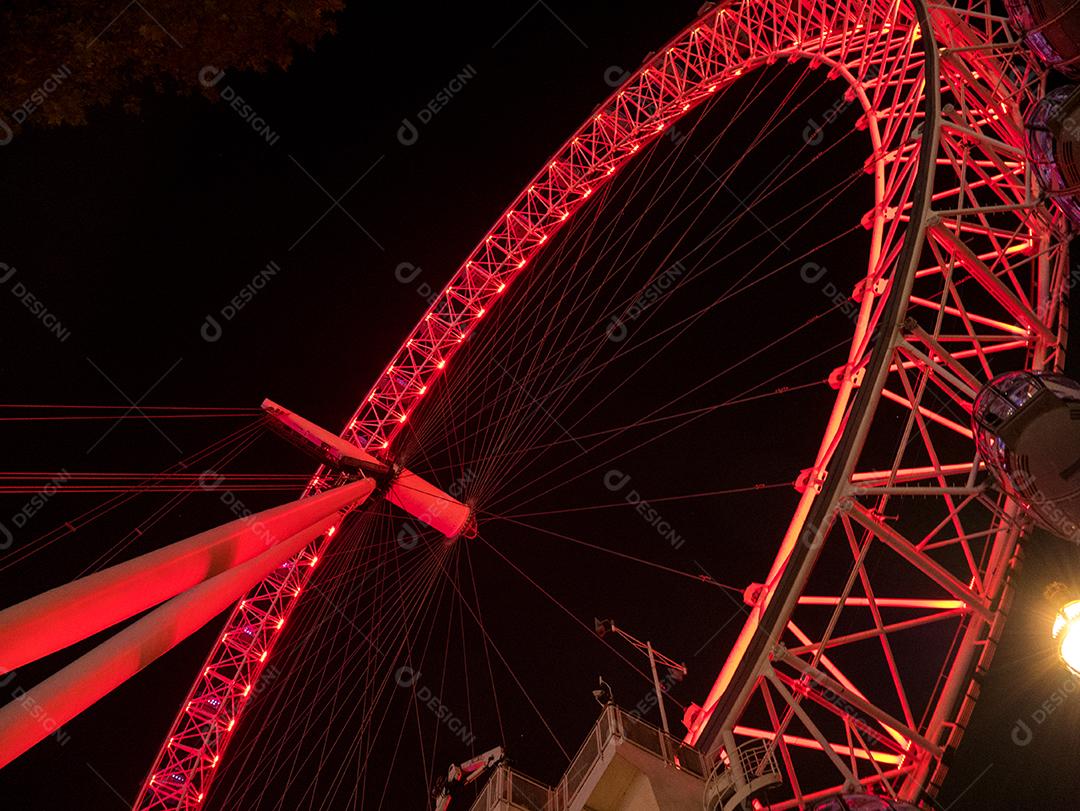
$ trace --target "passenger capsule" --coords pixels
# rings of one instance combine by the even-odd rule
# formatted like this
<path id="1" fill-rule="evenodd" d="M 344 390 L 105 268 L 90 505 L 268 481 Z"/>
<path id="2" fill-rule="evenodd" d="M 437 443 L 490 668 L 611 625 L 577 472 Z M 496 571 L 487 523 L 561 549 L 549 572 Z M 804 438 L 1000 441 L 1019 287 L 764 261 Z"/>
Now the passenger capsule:
<path id="1" fill-rule="evenodd" d="M 980 457 L 1004 491 L 1014 496 L 1048 531 L 1075 542 L 1080 542 L 1080 383 L 1056 374 L 1017 371 L 999 376 L 983 387 L 976 398 L 972 416 L 975 438 Z"/>
<path id="2" fill-rule="evenodd" d="M 881 796 L 865 794 L 846 794 L 829 798 L 813 806 L 813 811 L 920 811 L 915 805 Z"/>
<path id="3" fill-rule="evenodd" d="M 1038 55 L 1047 64 L 1074 78 L 1080 78 L 1080 4 L 1073 0 L 1005 0 L 1010 19 L 1016 29 L 1021 32 L 1028 47 Z"/>
<path id="4" fill-rule="evenodd" d="M 1073 222 L 1080 226 L 1080 86 L 1068 85 L 1052 90 L 1033 109 L 1027 120 L 1028 157 L 1043 189 L 1051 197 Z"/>

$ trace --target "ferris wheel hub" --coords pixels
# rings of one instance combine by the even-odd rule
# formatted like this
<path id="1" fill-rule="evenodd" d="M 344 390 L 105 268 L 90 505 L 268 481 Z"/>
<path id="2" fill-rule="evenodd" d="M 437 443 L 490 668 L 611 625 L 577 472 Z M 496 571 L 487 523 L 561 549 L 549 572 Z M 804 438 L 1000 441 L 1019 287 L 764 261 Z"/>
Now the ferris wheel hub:
<path id="1" fill-rule="evenodd" d="M 379 459 L 357 446 L 266 398 L 261 406 L 270 418 L 269 424 L 274 431 L 347 480 L 359 478 L 373 478 L 384 493 L 386 500 L 401 508 L 418 520 L 442 533 L 449 541 L 461 536 L 476 537 L 476 522 L 472 508 L 401 465 Z"/>

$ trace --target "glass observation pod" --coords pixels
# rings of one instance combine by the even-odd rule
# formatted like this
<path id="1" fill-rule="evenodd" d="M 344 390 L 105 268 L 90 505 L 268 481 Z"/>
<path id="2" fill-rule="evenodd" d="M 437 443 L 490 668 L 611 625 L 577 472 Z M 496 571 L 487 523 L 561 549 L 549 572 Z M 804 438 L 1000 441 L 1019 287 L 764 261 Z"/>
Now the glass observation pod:
<path id="1" fill-rule="evenodd" d="M 1023 35 L 1027 46 L 1047 64 L 1074 78 L 1080 79 L 1080 0 L 1005 0 L 1011 22 Z"/>
<path id="2" fill-rule="evenodd" d="M 1080 228 L 1080 85 L 1066 85 L 1050 92 L 1034 108 L 1027 120 L 1028 156 L 1042 187 L 1075 224 Z"/>
<path id="3" fill-rule="evenodd" d="M 975 438 L 980 457 L 1004 490 L 1016 498 L 1052 533 L 1080 543 L 1080 383 L 1059 375 L 1019 371 L 1005 374 L 994 379 L 981 390 L 975 400 L 972 416 Z"/>
<path id="4" fill-rule="evenodd" d="M 875 795 L 861 794 L 849 794 L 833 797 L 813 806 L 813 811 L 919 811 L 917 806 L 907 803 Z"/>

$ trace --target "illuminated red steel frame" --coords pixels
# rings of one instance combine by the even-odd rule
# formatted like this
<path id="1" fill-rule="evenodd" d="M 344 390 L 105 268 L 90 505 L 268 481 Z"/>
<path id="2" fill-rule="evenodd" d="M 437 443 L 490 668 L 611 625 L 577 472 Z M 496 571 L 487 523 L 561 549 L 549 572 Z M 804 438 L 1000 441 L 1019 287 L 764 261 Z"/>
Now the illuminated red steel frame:
<path id="1" fill-rule="evenodd" d="M 969 0 L 956 6 L 870 0 L 753 0 L 710 9 L 624 83 L 559 150 L 497 222 L 422 318 L 341 434 L 373 452 L 391 455 L 395 438 L 419 401 L 451 364 L 457 349 L 537 252 L 612 175 L 683 115 L 747 72 L 780 59 L 806 58 L 850 85 L 873 149 L 867 165 L 877 202 L 864 221 L 873 238 L 865 279 L 853 294 L 859 305 L 848 361 L 832 378 L 838 394 L 817 457 L 798 482 L 802 497 L 764 585 L 748 590 L 747 622 L 706 702 L 688 714 L 688 740 L 716 752 L 765 739 L 770 758 L 722 758 L 758 775 L 778 762 L 782 783 L 771 796 L 774 808 L 787 808 L 858 785 L 916 800 L 940 786 L 943 755 L 958 743 L 977 694 L 977 676 L 989 664 L 1008 603 L 1010 576 L 1023 523 L 1015 506 L 986 486 L 971 442 L 967 420 L 945 415 L 942 402 L 969 412 L 974 392 L 997 371 L 1014 368 L 1061 368 L 1064 355 L 1064 295 L 1068 284 L 1065 225 L 1043 203 L 1024 159 L 1021 114 L 1042 91 L 1036 66 L 989 2 Z M 314 544 L 261 584 L 236 607 L 183 706 L 135 804 L 140 809 L 196 808 L 201 803 L 247 699 L 322 550 Z M 930 658 L 941 671 L 929 700 L 913 706 L 895 636 L 952 622 L 951 643 Z M 905 595 L 878 593 L 867 559 L 885 549 L 925 585 Z M 890 466 L 865 467 L 859 459 L 869 432 L 899 448 Z M 861 670 L 842 667 L 847 651 L 864 656 L 869 645 L 890 677 L 860 683 Z M 848 557 L 838 591 L 836 563 L 830 562 L 830 586 L 814 591 L 820 555 L 838 549 Z M 329 472 L 319 470 L 307 492 L 328 487 Z"/>

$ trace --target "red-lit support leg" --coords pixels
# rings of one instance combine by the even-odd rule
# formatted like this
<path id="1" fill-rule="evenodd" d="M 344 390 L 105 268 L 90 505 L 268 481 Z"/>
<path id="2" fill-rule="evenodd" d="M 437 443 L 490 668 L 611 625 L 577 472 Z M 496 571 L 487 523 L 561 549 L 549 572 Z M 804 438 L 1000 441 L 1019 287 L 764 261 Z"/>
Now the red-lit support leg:
<path id="1" fill-rule="evenodd" d="M 0 612 L 0 673 L 4 673 L 81 640 L 156 605 L 212 577 L 249 560 L 282 541 L 330 517 L 349 504 L 366 497 L 374 485 L 370 479 L 332 490 L 317 496 L 272 508 L 234 521 L 51 590 Z"/>
<path id="2" fill-rule="evenodd" d="M 252 587 L 319 537 L 333 532 L 338 516 L 336 511 L 308 528 L 283 540 L 252 559 L 203 582 L 158 608 L 32 689 L 25 695 L 0 709 L 0 768 L 50 734 L 38 715 L 26 711 L 27 702 L 44 709 L 47 716 L 58 724 L 64 724 L 200 628 L 240 598 Z M 365 500 L 374 488 L 374 482 L 367 480 L 350 487 L 350 498 L 339 510 Z"/>

